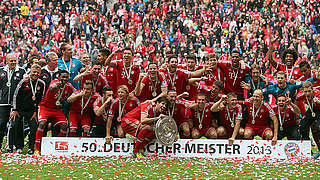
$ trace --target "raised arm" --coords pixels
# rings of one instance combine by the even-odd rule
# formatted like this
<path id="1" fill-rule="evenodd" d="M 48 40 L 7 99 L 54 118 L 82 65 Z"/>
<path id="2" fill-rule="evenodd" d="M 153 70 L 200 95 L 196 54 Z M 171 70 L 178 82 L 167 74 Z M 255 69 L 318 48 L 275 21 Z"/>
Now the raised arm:
<path id="1" fill-rule="evenodd" d="M 109 55 L 104 64 L 105 66 L 109 66 L 111 62 L 112 58 L 113 60 L 114 55 L 123 50 L 121 49 L 123 48 L 118 48 L 118 49 L 114 51 Z"/>
<path id="2" fill-rule="evenodd" d="M 276 61 L 274 60 L 272 56 L 273 52 L 273 47 L 274 49 L 273 45 L 275 41 L 275 38 L 271 35 L 270 39 L 271 43 L 271 44 L 267 53 L 267 56 L 268 60 L 274 68 L 277 68 L 277 64 L 278 65 Z"/>
<path id="3" fill-rule="evenodd" d="M 223 95 L 220 100 L 213 104 L 211 108 L 210 107 L 210 111 L 214 112 L 218 112 L 219 111 L 219 107 L 221 103 L 225 101 L 227 98 L 227 96 L 225 95 Z"/>

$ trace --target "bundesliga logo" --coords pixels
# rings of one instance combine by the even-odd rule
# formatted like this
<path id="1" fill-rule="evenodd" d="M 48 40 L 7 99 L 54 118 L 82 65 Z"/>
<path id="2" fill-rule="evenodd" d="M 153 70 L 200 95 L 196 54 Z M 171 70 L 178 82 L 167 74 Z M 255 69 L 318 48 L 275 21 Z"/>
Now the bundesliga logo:
<path id="1" fill-rule="evenodd" d="M 58 141 L 56 142 L 55 143 L 55 150 L 60 150 L 58 151 L 63 150 L 68 150 L 68 142 L 62 141 Z"/>
<path id="2" fill-rule="evenodd" d="M 295 143 L 288 143 L 285 147 L 284 149 L 287 156 L 288 157 L 296 157 L 300 151 L 299 148 L 299 146 Z"/>

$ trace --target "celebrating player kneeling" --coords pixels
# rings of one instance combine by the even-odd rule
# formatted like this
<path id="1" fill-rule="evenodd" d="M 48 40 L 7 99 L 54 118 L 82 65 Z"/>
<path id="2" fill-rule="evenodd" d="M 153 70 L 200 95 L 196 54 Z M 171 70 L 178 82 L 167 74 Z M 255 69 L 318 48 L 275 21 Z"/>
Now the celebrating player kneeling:
<path id="1" fill-rule="evenodd" d="M 192 105 L 191 112 L 191 119 L 192 117 L 194 123 L 194 127 L 191 132 L 192 138 L 196 139 L 200 138 L 204 136 L 209 139 L 215 139 L 217 138 L 217 134 L 215 129 L 216 125 L 216 123 L 213 117 L 212 118 L 211 109 L 213 105 L 213 104 L 206 103 L 206 95 L 203 93 L 198 93 L 196 99 L 196 104 Z"/>
<path id="2" fill-rule="evenodd" d="M 81 124 L 83 131 L 83 136 L 87 138 L 91 123 L 91 119 L 90 114 L 93 108 L 93 104 L 95 100 L 99 97 L 98 93 L 94 92 L 94 85 L 92 81 L 88 80 L 84 83 L 82 90 L 78 90 L 73 93 L 67 100 L 68 102 L 72 104 L 70 108 L 69 118 L 70 124 L 70 131 L 69 136 L 73 137 L 76 136 L 76 132 L 79 124 Z"/>
<path id="3" fill-rule="evenodd" d="M 211 111 L 215 112 L 219 112 L 219 116 L 221 120 L 220 125 L 217 129 L 217 134 L 219 138 L 223 138 L 228 137 L 229 139 L 229 145 L 232 145 L 234 141 L 238 134 L 240 128 L 240 124 L 243 118 L 242 115 L 242 109 L 241 105 L 237 104 L 238 100 L 237 99 L 237 95 L 234 93 L 229 93 L 227 96 L 223 95 L 221 99 L 212 106 Z M 225 105 L 223 106 L 222 107 L 222 103 L 225 102 Z"/>
<path id="4" fill-rule="evenodd" d="M 272 139 L 272 145 L 275 145 L 277 141 L 278 133 L 278 121 L 276 117 L 276 115 L 271 107 L 267 102 L 263 101 L 263 95 L 261 90 L 255 90 L 251 99 L 246 99 L 245 102 L 246 107 L 247 105 L 248 111 L 248 122 L 245 128 L 245 130 L 244 135 L 245 139 L 251 139 L 257 134 L 262 137 L 267 139 L 268 140 Z M 274 134 L 272 131 L 269 125 L 268 124 L 268 117 L 272 118 L 274 129 Z"/>

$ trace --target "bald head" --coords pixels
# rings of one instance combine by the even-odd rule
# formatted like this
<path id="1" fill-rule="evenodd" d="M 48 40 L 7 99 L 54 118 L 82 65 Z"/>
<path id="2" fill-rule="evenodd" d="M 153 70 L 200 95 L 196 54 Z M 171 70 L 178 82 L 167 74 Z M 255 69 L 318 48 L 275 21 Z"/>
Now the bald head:
<path id="1" fill-rule="evenodd" d="M 260 104 L 261 103 L 263 99 L 263 95 L 262 90 L 258 89 L 254 91 L 253 96 L 254 104 Z"/>
<path id="2" fill-rule="evenodd" d="M 11 53 L 7 55 L 6 58 L 6 62 L 10 70 L 14 69 L 16 67 L 17 63 L 17 59 L 18 59 L 16 55 L 13 53 Z"/>

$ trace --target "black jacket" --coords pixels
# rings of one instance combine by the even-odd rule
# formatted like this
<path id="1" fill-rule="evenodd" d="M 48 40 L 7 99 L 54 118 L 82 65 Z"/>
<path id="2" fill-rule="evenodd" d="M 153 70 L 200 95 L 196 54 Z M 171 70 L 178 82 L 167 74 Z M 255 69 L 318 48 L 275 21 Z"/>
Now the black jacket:
<path id="1" fill-rule="evenodd" d="M 45 94 L 45 86 L 46 86 L 44 81 L 40 79 L 38 79 L 38 83 L 36 81 L 31 80 L 33 86 L 32 87 L 37 89 L 36 90 L 36 95 L 35 93 L 36 100 L 35 98 L 34 102 L 32 98 L 33 96 L 31 88 L 30 81 L 26 83 L 23 79 L 22 79 L 17 86 L 14 93 L 13 100 L 13 110 L 15 110 L 19 112 L 37 112 L 38 106 Z M 36 83 L 37 83 L 37 87 L 35 87 Z"/>
<path id="2" fill-rule="evenodd" d="M 7 66 L 5 66 L 0 68 L 0 106 L 11 105 L 12 105 L 12 103 L 14 92 L 20 80 L 22 80 L 25 73 L 25 71 L 22 67 L 16 66 L 12 75 L 11 81 L 10 82 L 11 86 L 9 88 L 7 85 L 8 81 L 8 77 L 9 67 Z"/>

